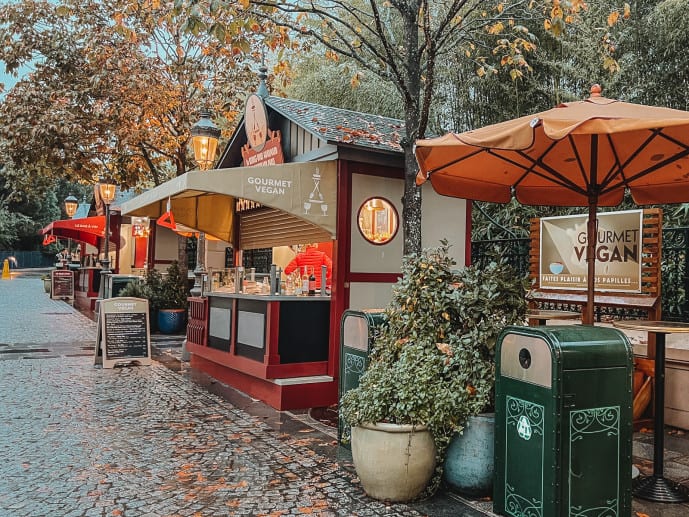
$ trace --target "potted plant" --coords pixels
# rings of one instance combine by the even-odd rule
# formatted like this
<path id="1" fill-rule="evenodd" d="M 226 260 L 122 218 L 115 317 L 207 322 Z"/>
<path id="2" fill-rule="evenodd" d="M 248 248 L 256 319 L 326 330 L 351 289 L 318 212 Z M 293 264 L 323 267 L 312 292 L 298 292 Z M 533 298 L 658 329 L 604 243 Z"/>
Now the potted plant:
<path id="1" fill-rule="evenodd" d="M 163 333 L 171 334 L 180 332 L 186 323 L 187 299 L 189 295 L 186 276 L 177 261 L 173 261 L 164 276 L 157 270 L 153 268 L 148 269 L 142 282 L 131 282 L 120 292 L 120 296 L 129 296 L 149 299 L 149 319 L 151 323 L 152 331 L 156 329 Z"/>
<path id="2" fill-rule="evenodd" d="M 49 294 L 51 291 L 51 283 L 52 285 L 51 277 L 49 274 L 45 274 L 41 276 L 42 281 L 43 279 L 44 287 L 44 291 Z"/>
<path id="3" fill-rule="evenodd" d="M 493 351 L 498 333 L 507 324 L 523 324 L 526 312 L 524 283 L 516 274 L 497 262 L 481 271 L 471 266 L 455 272 L 447 241 L 442 241 L 441 245 L 404 258 L 401 278 L 393 288 L 392 300 L 386 309 L 387 325 L 375 341 L 368 370 L 361 377 L 359 387 L 349 391 L 342 398 L 340 408 L 343 418 L 352 428 L 352 452 L 356 471 L 366 492 L 374 498 L 397 501 L 410 500 L 419 496 L 432 494 L 440 484 L 446 450 L 452 438 L 463 430 L 469 417 L 481 413 L 493 402 L 494 375 Z M 417 465 L 421 471 L 418 476 L 412 473 Z M 417 451 L 416 444 L 424 446 L 425 450 Z M 373 435 L 384 434 L 380 441 Z M 393 447 L 376 444 L 398 444 Z"/>
<path id="4" fill-rule="evenodd" d="M 167 273 L 163 278 L 160 286 L 157 321 L 160 332 L 168 334 L 172 334 L 181 332 L 185 325 L 187 312 L 189 291 L 187 278 L 185 272 L 176 260 L 167 268 Z"/>

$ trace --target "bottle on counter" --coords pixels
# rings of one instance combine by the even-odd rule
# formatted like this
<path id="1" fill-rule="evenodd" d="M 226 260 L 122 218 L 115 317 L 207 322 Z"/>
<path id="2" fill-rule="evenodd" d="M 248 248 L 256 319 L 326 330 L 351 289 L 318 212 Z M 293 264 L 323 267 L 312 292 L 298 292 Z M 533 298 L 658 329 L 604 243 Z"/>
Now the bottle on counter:
<path id="1" fill-rule="evenodd" d="M 312 266 L 311 271 L 311 272 L 308 278 L 308 295 L 310 296 L 314 296 L 316 291 L 316 280 L 314 272 L 314 268 Z"/>
<path id="2" fill-rule="evenodd" d="M 307 273 L 307 268 L 305 265 L 304 268 L 302 278 L 302 294 L 305 295 L 308 293 L 309 289 L 309 277 Z"/>
<path id="3" fill-rule="evenodd" d="M 298 296 L 302 295 L 302 282 L 300 272 L 298 269 L 293 272 L 292 281 L 294 289 L 294 294 Z"/>

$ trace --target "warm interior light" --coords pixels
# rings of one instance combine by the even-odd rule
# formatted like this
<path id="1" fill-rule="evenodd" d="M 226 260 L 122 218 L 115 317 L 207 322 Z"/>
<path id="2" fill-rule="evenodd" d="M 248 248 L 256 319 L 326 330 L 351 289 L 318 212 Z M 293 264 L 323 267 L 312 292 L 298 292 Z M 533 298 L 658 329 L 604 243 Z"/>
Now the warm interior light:
<path id="1" fill-rule="evenodd" d="M 368 241 L 373 244 L 384 244 L 393 239 L 397 231 L 399 222 L 397 212 L 392 204 L 388 201 L 382 198 L 373 198 L 366 201 L 359 210 L 358 217 L 358 226 L 362 236 Z"/>

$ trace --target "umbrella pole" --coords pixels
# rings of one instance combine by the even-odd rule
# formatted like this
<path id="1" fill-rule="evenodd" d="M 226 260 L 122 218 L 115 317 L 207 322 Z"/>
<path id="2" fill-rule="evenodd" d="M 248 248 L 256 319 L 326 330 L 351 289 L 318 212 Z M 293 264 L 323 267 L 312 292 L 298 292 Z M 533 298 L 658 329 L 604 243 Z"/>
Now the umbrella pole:
<path id="1" fill-rule="evenodd" d="M 587 302 L 584 314 L 583 323 L 587 325 L 593 325 L 594 321 L 594 301 L 595 279 L 595 258 L 597 239 L 597 201 L 595 200 L 589 203 L 589 211 L 587 225 L 587 251 L 586 255 L 587 267 Z"/>

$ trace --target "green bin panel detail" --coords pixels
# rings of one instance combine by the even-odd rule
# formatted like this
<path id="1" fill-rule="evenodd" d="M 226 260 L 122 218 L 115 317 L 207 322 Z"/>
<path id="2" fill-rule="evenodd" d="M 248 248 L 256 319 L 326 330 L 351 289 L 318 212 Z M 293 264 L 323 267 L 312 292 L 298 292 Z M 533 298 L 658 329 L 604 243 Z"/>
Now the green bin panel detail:
<path id="1" fill-rule="evenodd" d="M 368 365 L 370 351 L 374 341 L 385 321 L 383 310 L 348 310 L 343 313 L 341 320 L 340 340 L 339 399 L 343 396 L 346 392 L 359 386 L 359 380 Z M 338 437 L 340 444 L 347 446 L 350 431 L 341 418 L 338 418 Z"/>
<path id="2" fill-rule="evenodd" d="M 620 451 L 620 408 L 617 406 L 571 411 L 569 422 L 569 464 L 568 475 L 569 497 L 569 515 L 580 517 L 595 515 L 619 515 L 619 478 L 618 459 Z M 600 463 L 610 464 L 610 469 L 591 468 L 590 464 L 582 463 L 581 458 L 597 457 Z M 610 476 L 617 481 L 614 485 L 610 483 Z"/>
<path id="3" fill-rule="evenodd" d="M 631 514 L 632 373 L 633 367 L 631 347 L 625 335 L 613 328 L 578 325 L 537 327 L 507 327 L 499 336 L 496 351 L 496 408 L 494 510 L 495 514 L 517 517 L 558 517 L 627 516 Z"/>
<path id="4" fill-rule="evenodd" d="M 626 367 L 564 371 L 563 388 L 567 394 L 563 417 L 563 442 L 567 444 L 567 457 L 563 459 L 563 473 L 567 475 L 562 487 L 570 489 L 565 495 L 570 515 L 580 517 L 592 515 L 626 516 L 631 514 L 631 445 L 633 429 L 632 425 L 630 372 Z M 593 405 L 594 400 L 600 405 Z"/>
<path id="5" fill-rule="evenodd" d="M 506 401 L 506 410 L 505 441 L 506 447 L 510 454 L 505 466 L 505 506 L 508 513 L 516 517 L 526 515 L 543 516 L 544 493 L 543 495 L 545 461 L 544 424 L 545 411 L 543 406 L 524 400 L 507 396 Z M 527 465 L 529 469 L 529 475 L 524 475 Z"/>

